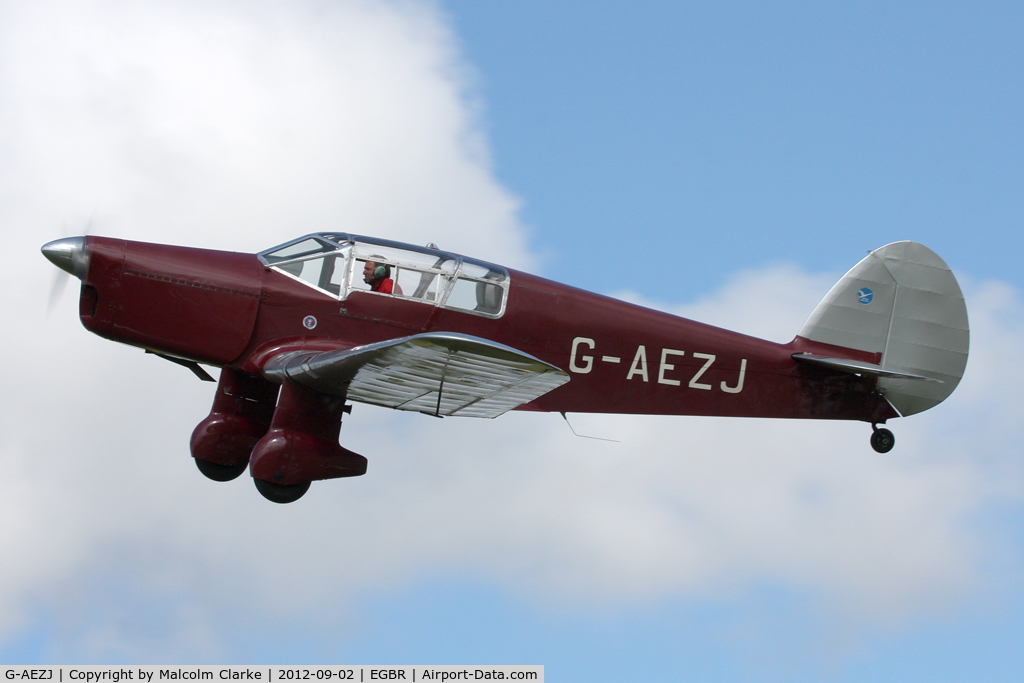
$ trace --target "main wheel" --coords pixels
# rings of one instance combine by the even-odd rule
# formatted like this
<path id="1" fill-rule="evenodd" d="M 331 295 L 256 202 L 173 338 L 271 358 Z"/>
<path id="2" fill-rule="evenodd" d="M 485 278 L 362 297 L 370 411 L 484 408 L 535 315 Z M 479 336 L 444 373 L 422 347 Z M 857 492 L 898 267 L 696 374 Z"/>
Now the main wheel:
<path id="1" fill-rule="evenodd" d="M 224 482 L 232 480 L 241 475 L 248 468 L 248 462 L 243 462 L 237 465 L 224 465 L 204 460 L 198 458 L 194 458 L 197 467 L 203 475 L 212 480 L 220 482 Z"/>
<path id="2" fill-rule="evenodd" d="M 881 428 L 874 431 L 870 440 L 871 445 L 876 452 L 881 453 L 888 453 L 894 446 L 895 442 L 895 438 L 893 434 L 889 429 Z"/>
<path id="3" fill-rule="evenodd" d="M 291 503 L 299 499 L 308 491 L 311 482 L 308 481 L 300 484 L 292 485 L 283 485 L 260 479 L 254 478 L 253 480 L 259 493 L 269 501 L 281 504 Z"/>

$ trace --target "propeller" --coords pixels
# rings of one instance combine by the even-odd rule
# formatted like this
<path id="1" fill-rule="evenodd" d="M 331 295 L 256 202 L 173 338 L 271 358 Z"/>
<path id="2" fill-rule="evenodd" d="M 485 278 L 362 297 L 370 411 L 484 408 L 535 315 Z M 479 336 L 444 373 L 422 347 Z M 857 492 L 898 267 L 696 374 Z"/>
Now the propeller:
<path id="1" fill-rule="evenodd" d="M 43 246 L 41 250 L 44 256 L 60 269 L 55 274 L 50 290 L 47 309 L 48 316 L 62 299 L 66 291 L 69 275 L 74 275 L 80 278 L 84 276 L 88 265 L 85 250 L 85 239 L 92 231 L 94 215 L 87 222 L 83 235 L 79 237 L 66 237 L 50 242 Z M 68 235 L 67 224 L 62 225 L 62 235 Z"/>

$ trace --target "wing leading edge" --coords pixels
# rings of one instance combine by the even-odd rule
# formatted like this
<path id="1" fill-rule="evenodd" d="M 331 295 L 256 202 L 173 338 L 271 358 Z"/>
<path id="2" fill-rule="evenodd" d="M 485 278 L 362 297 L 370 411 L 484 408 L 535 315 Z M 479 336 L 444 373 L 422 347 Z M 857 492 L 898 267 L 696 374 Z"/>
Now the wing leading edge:
<path id="1" fill-rule="evenodd" d="M 263 372 L 268 379 L 281 383 L 286 378 L 320 392 L 376 405 L 440 416 L 496 417 L 520 405 L 530 402 L 569 381 L 569 376 L 559 368 L 510 347 L 480 338 L 456 333 L 432 332 L 337 351 L 321 352 L 289 352 L 276 357 L 265 365 Z"/>

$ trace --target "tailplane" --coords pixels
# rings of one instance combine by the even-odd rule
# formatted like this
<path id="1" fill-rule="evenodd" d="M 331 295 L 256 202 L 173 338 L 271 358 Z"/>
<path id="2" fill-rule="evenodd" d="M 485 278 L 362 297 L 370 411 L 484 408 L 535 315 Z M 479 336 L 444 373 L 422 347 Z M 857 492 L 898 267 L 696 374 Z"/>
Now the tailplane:
<path id="1" fill-rule="evenodd" d="M 835 285 L 818 305 L 797 336 L 817 342 L 878 354 L 878 364 L 853 363 L 842 369 L 842 360 L 806 355 L 798 359 L 847 371 L 876 376 L 878 389 L 901 415 L 906 416 L 929 409 L 947 398 L 958 385 L 966 366 L 969 347 L 969 328 L 966 307 L 960 288 L 948 265 L 924 244 L 901 240 L 871 252 Z"/>

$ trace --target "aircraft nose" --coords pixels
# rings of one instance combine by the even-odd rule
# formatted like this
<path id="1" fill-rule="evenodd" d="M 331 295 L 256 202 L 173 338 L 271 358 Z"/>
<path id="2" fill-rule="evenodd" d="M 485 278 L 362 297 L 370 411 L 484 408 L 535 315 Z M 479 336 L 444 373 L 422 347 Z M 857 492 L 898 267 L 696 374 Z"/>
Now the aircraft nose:
<path id="1" fill-rule="evenodd" d="M 89 259 L 86 247 L 86 236 L 64 238 L 49 242 L 41 248 L 42 254 L 52 263 L 63 270 L 83 280 L 88 272 Z"/>

